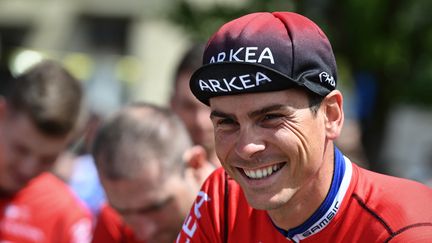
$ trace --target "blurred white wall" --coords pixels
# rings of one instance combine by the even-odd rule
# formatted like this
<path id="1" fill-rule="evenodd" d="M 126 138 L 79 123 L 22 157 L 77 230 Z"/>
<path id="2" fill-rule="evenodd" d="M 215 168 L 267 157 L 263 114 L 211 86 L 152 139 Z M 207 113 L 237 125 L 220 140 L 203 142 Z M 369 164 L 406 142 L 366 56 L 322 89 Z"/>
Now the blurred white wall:
<path id="1" fill-rule="evenodd" d="M 143 100 L 159 104 L 166 104 L 168 100 L 174 69 L 181 55 L 189 44 L 188 36 L 178 27 L 167 21 L 166 14 L 175 6 L 171 0 L 31 0 L 1 0 L 0 5 L 0 37 L 2 28 L 23 28 L 27 31 L 17 48 L 34 50 L 44 57 L 54 58 L 64 61 L 77 76 L 85 82 L 91 106 L 104 112 L 115 109 L 124 103 L 130 101 Z M 120 51 L 93 43 L 95 38 L 91 32 L 98 29 L 90 24 L 93 18 L 97 20 L 102 19 L 113 21 L 119 20 L 125 22 L 126 44 Z M 204 8 L 210 7 L 214 4 L 233 4 L 231 0 L 190 0 L 190 2 Z M 21 61 L 10 65 L 30 65 L 35 55 L 21 55 Z M 23 70 L 26 66 L 12 68 L 16 70 Z M 234 3 L 238 5 L 247 0 L 241 0 Z M 117 38 L 116 34 L 111 34 L 112 38 Z"/>

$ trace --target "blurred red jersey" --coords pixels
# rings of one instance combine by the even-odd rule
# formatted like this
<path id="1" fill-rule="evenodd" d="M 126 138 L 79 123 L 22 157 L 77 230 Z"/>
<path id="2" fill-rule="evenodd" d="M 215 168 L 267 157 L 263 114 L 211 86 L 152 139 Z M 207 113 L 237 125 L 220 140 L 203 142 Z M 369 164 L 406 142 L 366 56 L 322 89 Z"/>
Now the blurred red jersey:
<path id="1" fill-rule="evenodd" d="M 337 192 L 327 207 L 320 207 L 317 211 L 322 210 L 321 214 L 314 213 L 306 222 L 293 230 L 285 231 L 277 228 L 272 222 L 266 211 L 253 209 L 249 206 L 239 185 L 233 180 L 228 178 L 222 167 L 214 172 L 204 184 L 188 216 L 178 237 L 176 242 L 250 242 L 263 243 L 286 242 L 397 242 L 432 242 L 432 189 L 416 182 L 379 174 L 360 168 L 345 158 L 343 164 L 345 165 Z"/>
<path id="2" fill-rule="evenodd" d="M 30 181 L 28 185 L 12 197 L 7 199 L 0 199 L 0 242 L 9 242 L 32 243 L 36 242 L 51 243 L 81 243 L 90 242 L 92 229 L 92 225 L 89 211 L 76 199 L 65 183 L 50 173 L 44 173 Z"/>
<path id="3" fill-rule="evenodd" d="M 116 211 L 112 208 L 108 204 L 103 205 L 97 220 L 97 222 L 92 242 L 95 243 L 143 243 L 142 241 L 138 241 L 134 236 L 133 232 L 123 221 Z"/>

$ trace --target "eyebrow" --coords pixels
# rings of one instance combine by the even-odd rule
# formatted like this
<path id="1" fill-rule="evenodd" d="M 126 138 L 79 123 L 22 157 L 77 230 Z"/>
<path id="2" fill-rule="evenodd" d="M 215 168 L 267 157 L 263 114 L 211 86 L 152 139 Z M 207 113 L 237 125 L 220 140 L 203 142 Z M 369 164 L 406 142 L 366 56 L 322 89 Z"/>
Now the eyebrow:
<path id="1" fill-rule="evenodd" d="M 211 118 L 219 117 L 222 118 L 232 118 L 235 116 L 224 112 L 222 112 L 217 110 L 213 110 L 212 112 L 211 110 L 210 117 Z"/>
<path id="2" fill-rule="evenodd" d="M 286 109 L 286 105 L 280 104 L 275 104 L 273 105 L 267 106 L 262 108 L 255 111 L 249 112 L 248 115 L 250 117 L 255 117 L 271 112 L 279 110 Z"/>
<path id="3" fill-rule="evenodd" d="M 254 111 L 248 112 L 248 116 L 251 117 L 255 117 L 271 112 L 284 109 L 285 110 L 286 109 L 286 105 L 282 104 L 273 104 L 275 105 L 270 105 L 259 109 Z M 210 118 L 218 117 L 223 118 L 234 118 L 235 116 L 231 114 L 216 110 L 212 110 L 214 111 L 211 111 Z"/>
<path id="4" fill-rule="evenodd" d="M 123 209 L 116 207 L 112 205 L 110 206 L 113 208 L 120 214 L 122 215 L 135 214 L 144 214 L 152 212 L 159 210 L 164 207 L 170 203 L 174 200 L 174 196 L 172 195 L 165 199 L 158 202 L 152 204 L 148 206 L 134 209 Z"/>

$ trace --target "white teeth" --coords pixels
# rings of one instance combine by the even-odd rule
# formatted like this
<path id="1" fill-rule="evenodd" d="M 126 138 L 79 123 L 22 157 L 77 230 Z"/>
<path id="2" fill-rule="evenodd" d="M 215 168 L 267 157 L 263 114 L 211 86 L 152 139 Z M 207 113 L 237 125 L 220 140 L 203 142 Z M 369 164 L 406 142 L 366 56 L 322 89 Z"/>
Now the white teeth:
<path id="1" fill-rule="evenodd" d="M 256 173 L 256 177 L 258 178 L 262 178 L 263 177 L 263 173 L 262 170 L 257 170 Z"/>
<path id="2" fill-rule="evenodd" d="M 262 173 L 263 177 L 266 177 L 268 173 L 269 172 L 265 169 L 261 171 L 263 172 Z"/>
<path id="3" fill-rule="evenodd" d="M 270 166 L 258 169 L 252 170 L 243 169 L 244 172 L 247 176 L 248 177 L 252 179 L 261 179 L 269 176 L 281 168 L 281 166 L 279 165 L 274 165 Z"/>
<path id="4" fill-rule="evenodd" d="M 273 172 L 273 171 L 272 167 L 268 167 L 267 170 L 267 175 L 271 175 Z M 277 168 L 277 167 L 276 166 L 276 168 Z"/>

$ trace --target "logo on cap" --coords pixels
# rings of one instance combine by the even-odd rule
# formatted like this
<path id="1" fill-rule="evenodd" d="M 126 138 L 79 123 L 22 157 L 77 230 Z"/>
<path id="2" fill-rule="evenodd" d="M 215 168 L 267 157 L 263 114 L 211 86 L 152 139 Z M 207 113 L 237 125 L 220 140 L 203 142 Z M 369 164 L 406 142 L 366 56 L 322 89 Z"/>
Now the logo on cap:
<path id="1" fill-rule="evenodd" d="M 228 61 L 233 62 L 241 62 L 256 63 L 260 63 L 264 61 L 264 60 L 268 60 L 271 64 L 275 63 L 272 51 L 268 46 L 259 51 L 259 47 L 253 46 L 248 46 L 246 47 L 241 47 L 237 49 L 230 49 L 227 51 L 220 52 L 217 54 L 211 57 L 210 62 L 211 63 Z"/>
<path id="2" fill-rule="evenodd" d="M 333 87 L 337 86 L 336 85 L 336 83 L 333 77 L 334 76 L 332 76 L 326 72 L 325 73 L 324 71 L 319 74 L 319 78 L 321 83 L 327 83 L 331 85 Z"/>
<path id="3" fill-rule="evenodd" d="M 201 91 L 207 91 L 215 93 L 222 92 L 230 92 L 236 90 L 238 91 L 250 89 L 273 81 L 267 76 L 261 72 L 257 72 L 254 74 L 247 74 L 238 76 L 230 77 L 232 78 L 210 79 L 206 80 L 202 79 L 199 80 L 199 86 Z"/>

